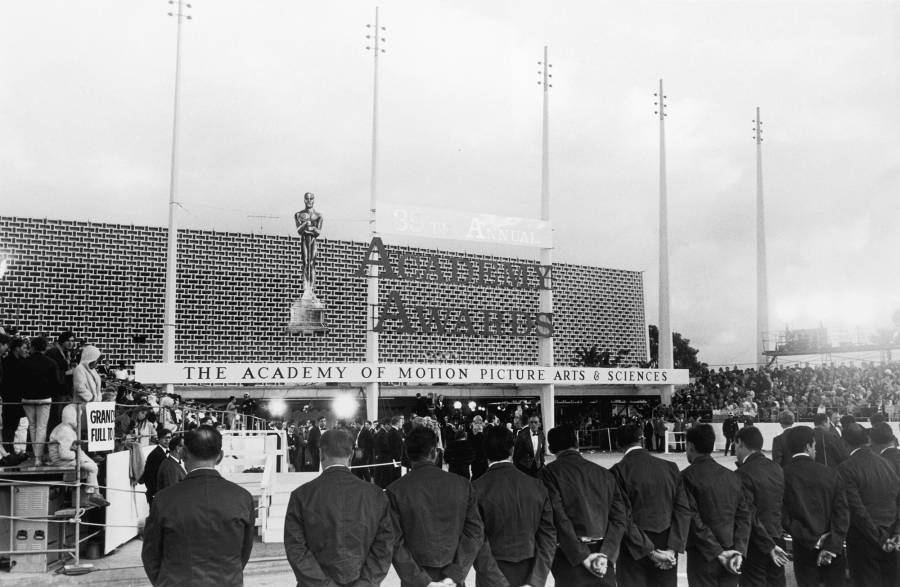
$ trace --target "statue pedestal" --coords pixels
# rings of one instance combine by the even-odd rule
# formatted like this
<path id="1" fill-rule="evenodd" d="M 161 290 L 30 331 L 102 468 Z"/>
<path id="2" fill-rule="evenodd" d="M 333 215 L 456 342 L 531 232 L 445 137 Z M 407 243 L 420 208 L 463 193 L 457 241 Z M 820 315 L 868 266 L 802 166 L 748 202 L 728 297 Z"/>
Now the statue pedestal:
<path id="1" fill-rule="evenodd" d="M 291 316 L 287 329 L 289 332 L 312 333 L 323 333 L 327 331 L 325 320 L 325 307 L 323 303 L 319 301 L 311 289 L 307 289 L 304 293 L 301 299 L 294 302 L 290 308 Z"/>

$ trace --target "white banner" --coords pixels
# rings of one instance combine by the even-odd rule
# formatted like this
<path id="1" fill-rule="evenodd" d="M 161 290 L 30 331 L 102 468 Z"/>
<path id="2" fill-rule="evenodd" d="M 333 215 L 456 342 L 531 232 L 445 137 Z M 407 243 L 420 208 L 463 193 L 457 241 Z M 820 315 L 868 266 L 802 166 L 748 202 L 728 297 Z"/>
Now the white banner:
<path id="1" fill-rule="evenodd" d="M 366 363 L 140 363 L 135 365 L 135 380 L 145 384 L 260 383 L 284 383 L 307 384 L 341 383 L 350 384 L 375 382 L 425 384 L 437 383 L 458 384 L 515 384 L 519 385 L 552 383 L 566 385 L 684 385 L 689 383 L 689 371 L 682 369 L 620 369 L 598 368 L 489 365 L 390 363 L 373 364 Z"/>
<path id="2" fill-rule="evenodd" d="M 550 222 L 535 219 L 468 213 L 459 211 L 379 202 L 376 208 L 376 225 L 378 234 L 391 234 L 443 239 L 544 248 L 552 247 L 552 234 Z"/>
<path id="3" fill-rule="evenodd" d="M 115 423 L 116 415 L 115 402 L 90 402 L 85 404 L 87 424 L 88 451 L 94 452 L 103 451 L 112 451 L 115 447 Z"/>

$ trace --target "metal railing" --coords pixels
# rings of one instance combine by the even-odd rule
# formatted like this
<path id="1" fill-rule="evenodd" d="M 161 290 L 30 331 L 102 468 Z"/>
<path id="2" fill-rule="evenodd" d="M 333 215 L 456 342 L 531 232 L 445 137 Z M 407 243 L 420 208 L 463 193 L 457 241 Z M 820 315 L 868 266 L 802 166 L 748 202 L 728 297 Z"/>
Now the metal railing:
<path id="1" fill-rule="evenodd" d="M 584 450 L 607 451 L 614 451 L 616 448 L 613 437 L 615 432 L 615 428 L 596 428 L 592 429 L 578 429 L 576 433 L 577 435 L 579 449 Z"/>

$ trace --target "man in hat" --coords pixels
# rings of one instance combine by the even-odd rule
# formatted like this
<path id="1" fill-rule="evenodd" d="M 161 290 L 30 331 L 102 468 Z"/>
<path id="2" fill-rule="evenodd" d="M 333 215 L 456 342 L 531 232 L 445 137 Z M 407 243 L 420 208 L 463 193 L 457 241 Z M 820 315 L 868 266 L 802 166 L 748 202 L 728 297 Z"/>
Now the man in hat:
<path id="1" fill-rule="evenodd" d="M 871 450 L 867 430 L 855 422 L 845 425 L 842 437 L 850 449 L 850 456 L 838 466 L 838 472 L 845 486 L 851 515 L 850 526 L 846 540 L 848 565 L 853 583 L 869 587 L 896 586 L 898 569 L 896 548 L 900 543 L 900 479 L 889 463 Z"/>

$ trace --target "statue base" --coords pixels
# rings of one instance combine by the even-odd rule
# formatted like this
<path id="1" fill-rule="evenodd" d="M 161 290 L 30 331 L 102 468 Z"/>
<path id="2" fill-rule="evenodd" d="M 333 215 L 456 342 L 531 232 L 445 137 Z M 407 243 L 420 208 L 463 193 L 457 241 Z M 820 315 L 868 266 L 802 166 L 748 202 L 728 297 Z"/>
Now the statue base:
<path id="1" fill-rule="evenodd" d="M 304 294 L 300 300 L 295 301 L 290 308 L 291 316 L 287 329 L 288 332 L 298 332 L 306 334 L 311 333 L 323 333 L 327 331 L 325 320 L 325 307 L 323 303 L 318 300 L 314 293 L 308 290 Z"/>

